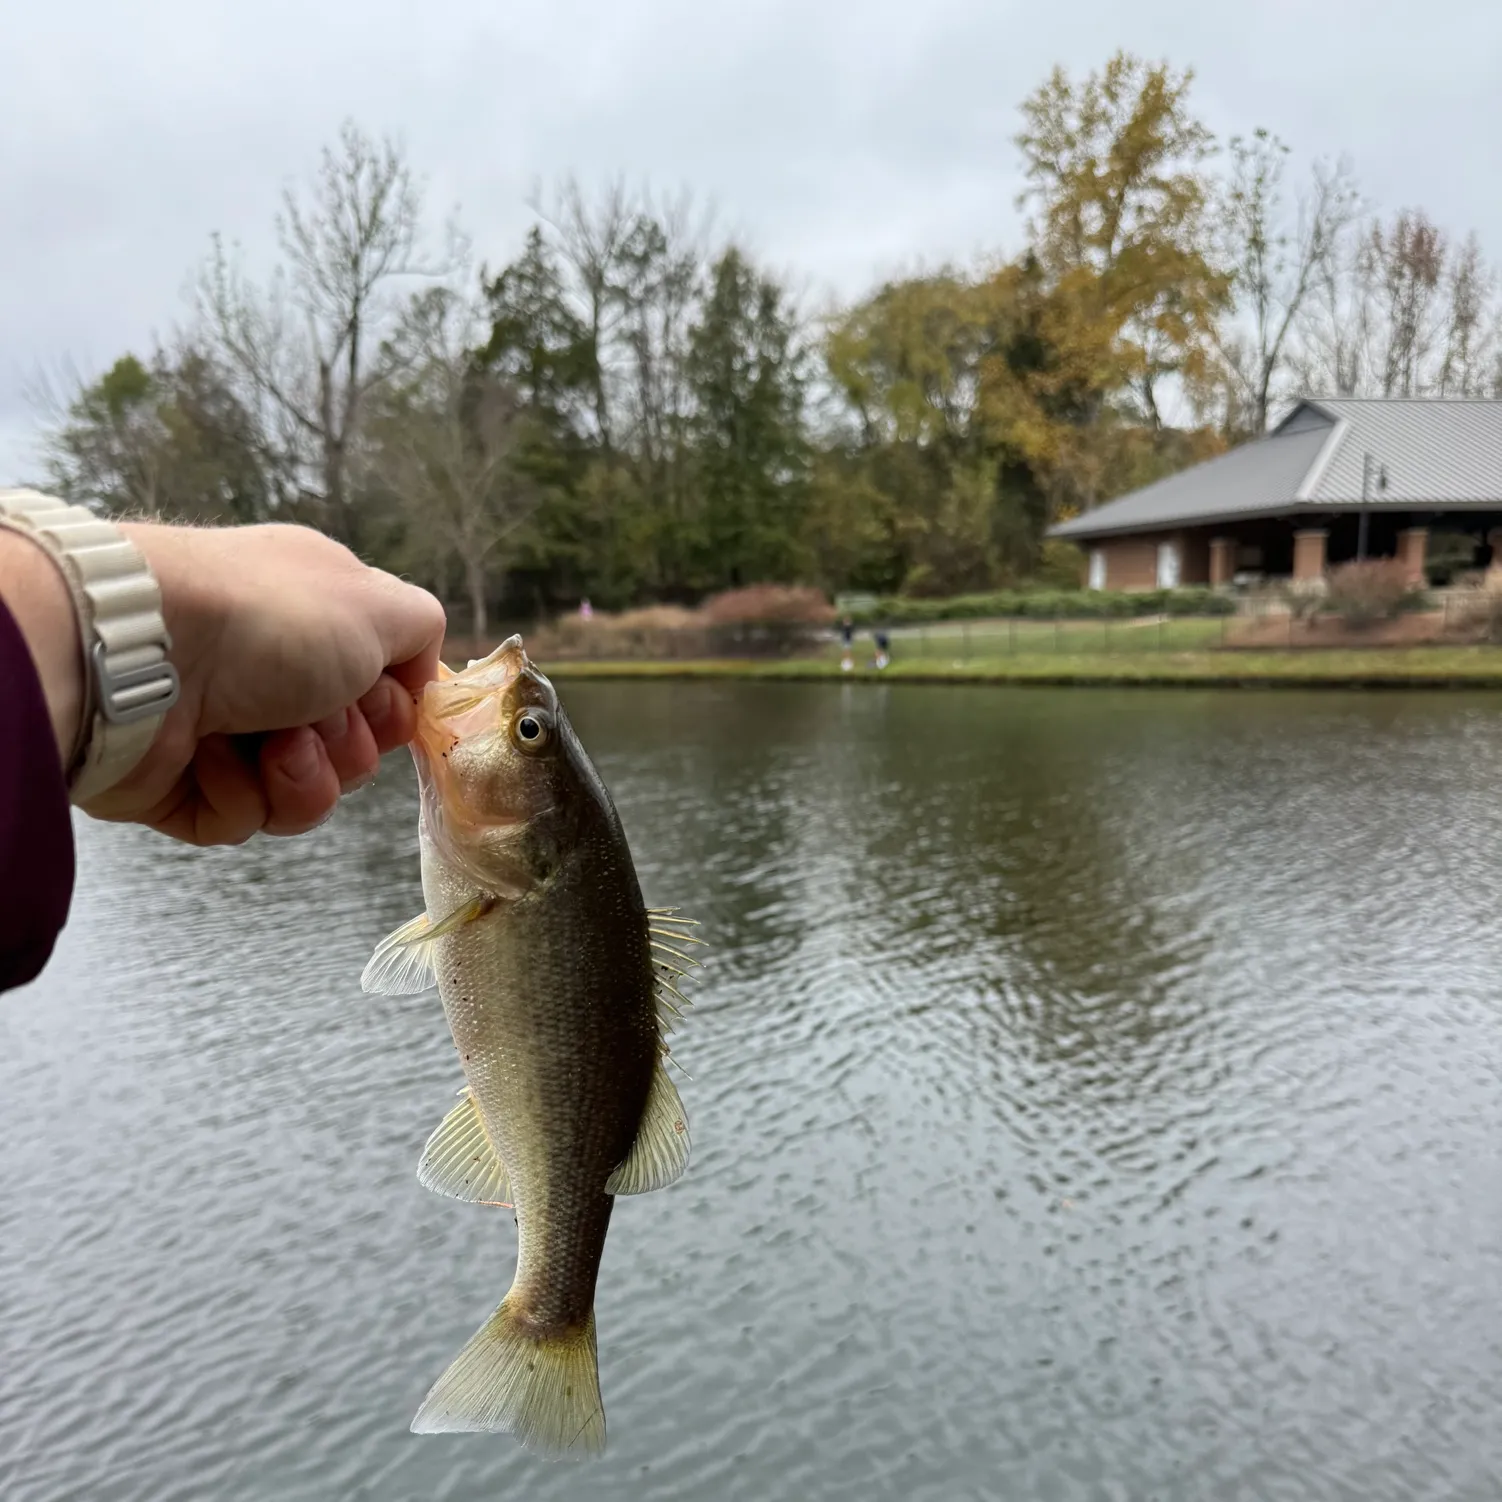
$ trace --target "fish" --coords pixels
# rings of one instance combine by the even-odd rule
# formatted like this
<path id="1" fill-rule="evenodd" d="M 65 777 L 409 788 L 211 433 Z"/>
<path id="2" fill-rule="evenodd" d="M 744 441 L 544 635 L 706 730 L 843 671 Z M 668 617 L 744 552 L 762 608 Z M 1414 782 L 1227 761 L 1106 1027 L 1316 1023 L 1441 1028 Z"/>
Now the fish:
<path id="1" fill-rule="evenodd" d="M 691 1149 L 686 1112 L 669 1070 L 668 1034 L 688 1003 L 680 984 L 693 968 L 694 924 L 671 909 L 647 909 L 618 812 L 549 682 L 514 635 L 459 673 L 443 667 L 418 697 L 413 753 L 420 790 L 419 839 L 424 911 L 378 944 L 361 978 L 365 992 L 409 996 L 437 987 L 465 1081 L 460 1097 L 425 1144 L 418 1181 L 440 1195 L 514 1211 L 518 1239 L 514 1280 L 498 1308 L 433 1384 L 410 1423 L 413 1433 L 501 1432 L 552 1458 L 594 1456 L 606 1447 L 594 1308 L 597 1277 L 615 1197 L 664 1189 L 684 1173 Z"/>

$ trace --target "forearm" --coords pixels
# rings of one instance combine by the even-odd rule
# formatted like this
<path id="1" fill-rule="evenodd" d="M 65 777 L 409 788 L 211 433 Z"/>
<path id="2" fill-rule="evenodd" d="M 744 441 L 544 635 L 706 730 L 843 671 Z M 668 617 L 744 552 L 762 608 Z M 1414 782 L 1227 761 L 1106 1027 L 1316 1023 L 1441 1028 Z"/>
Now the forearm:
<path id="1" fill-rule="evenodd" d="M 80 633 L 71 593 L 56 563 L 41 545 L 8 528 L 0 527 L 0 601 L 7 607 L 26 641 L 47 705 L 61 766 L 66 770 L 77 744 L 85 690 L 84 664 Z"/>
<path id="2" fill-rule="evenodd" d="M 48 557 L 35 544 L 0 527 L 0 992 L 30 982 L 40 972 L 67 917 L 74 877 L 72 836 L 63 768 L 71 752 L 78 721 L 82 678 L 81 653 L 70 594 Z"/>

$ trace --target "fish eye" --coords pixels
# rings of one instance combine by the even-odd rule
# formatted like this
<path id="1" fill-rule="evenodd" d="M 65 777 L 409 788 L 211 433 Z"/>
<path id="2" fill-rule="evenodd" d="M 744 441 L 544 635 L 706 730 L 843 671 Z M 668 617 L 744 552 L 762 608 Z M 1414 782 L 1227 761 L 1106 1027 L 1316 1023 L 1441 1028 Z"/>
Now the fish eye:
<path id="1" fill-rule="evenodd" d="M 544 712 L 536 710 L 529 710 L 517 716 L 513 723 L 513 732 L 516 739 L 525 749 L 537 750 L 546 744 L 549 734 L 548 718 Z"/>

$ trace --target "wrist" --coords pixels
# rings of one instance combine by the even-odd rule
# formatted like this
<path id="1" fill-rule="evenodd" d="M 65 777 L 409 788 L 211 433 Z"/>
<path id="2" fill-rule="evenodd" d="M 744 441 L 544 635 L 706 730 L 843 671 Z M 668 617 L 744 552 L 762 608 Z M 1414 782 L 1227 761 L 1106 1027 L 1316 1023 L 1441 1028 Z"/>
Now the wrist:
<path id="1" fill-rule="evenodd" d="M 83 508 L 30 489 L 0 489 L 0 525 L 48 554 L 50 568 L 63 583 L 73 608 L 71 632 L 58 633 L 58 601 L 40 581 L 48 575 L 34 560 L 20 568 L 24 608 L 39 632 L 39 670 L 45 675 L 46 691 L 59 707 L 55 723 L 71 801 L 86 807 L 128 777 L 148 752 L 165 715 L 180 695 L 177 675 L 168 655 L 171 643 L 163 622 L 159 587 L 143 555 L 112 523 Z M 63 641 L 75 650 L 73 673 L 60 672 Z M 68 725 L 77 724 L 75 744 L 66 745 Z"/>
<path id="2" fill-rule="evenodd" d="M 81 629 L 69 584 L 56 560 L 41 543 L 20 532 L 0 526 L 0 595 L 26 640 L 46 700 L 62 769 L 66 772 L 75 759 L 80 740 L 86 696 L 86 672 Z"/>
<path id="3" fill-rule="evenodd" d="M 224 595 L 232 582 L 229 572 L 201 556 L 201 550 L 213 535 L 201 529 L 156 522 L 117 523 L 120 533 L 140 551 L 158 585 L 163 620 L 173 644 L 171 657 L 179 677 L 180 697 L 171 714 L 179 717 L 185 713 L 196 722 L 196 709 L 201 700 L 201 663 L 213 653 L 228 606 Z"/>

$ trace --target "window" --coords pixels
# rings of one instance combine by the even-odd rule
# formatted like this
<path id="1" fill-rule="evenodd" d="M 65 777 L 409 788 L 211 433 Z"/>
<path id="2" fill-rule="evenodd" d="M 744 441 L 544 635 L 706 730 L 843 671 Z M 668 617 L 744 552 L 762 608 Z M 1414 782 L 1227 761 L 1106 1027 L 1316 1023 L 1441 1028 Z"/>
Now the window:
<path id="1" fill-rule="evenodd" d="M 1089 564 L 1088 587 L 1092 590 L 1104 590 L 1106 586 L 1106 557 L 1103 549 L 1096 548 L 1091 550 L 1089 557 Z"/>
<path id="2" fill-rule="evenodd" d="M 1159 545 L 1157 556 L 1157 587 L 1161 589 L 1178 588 L 1180 576 L 1180 561 L 1178 544 L 1174 542 L 1166 542 Z"/>

